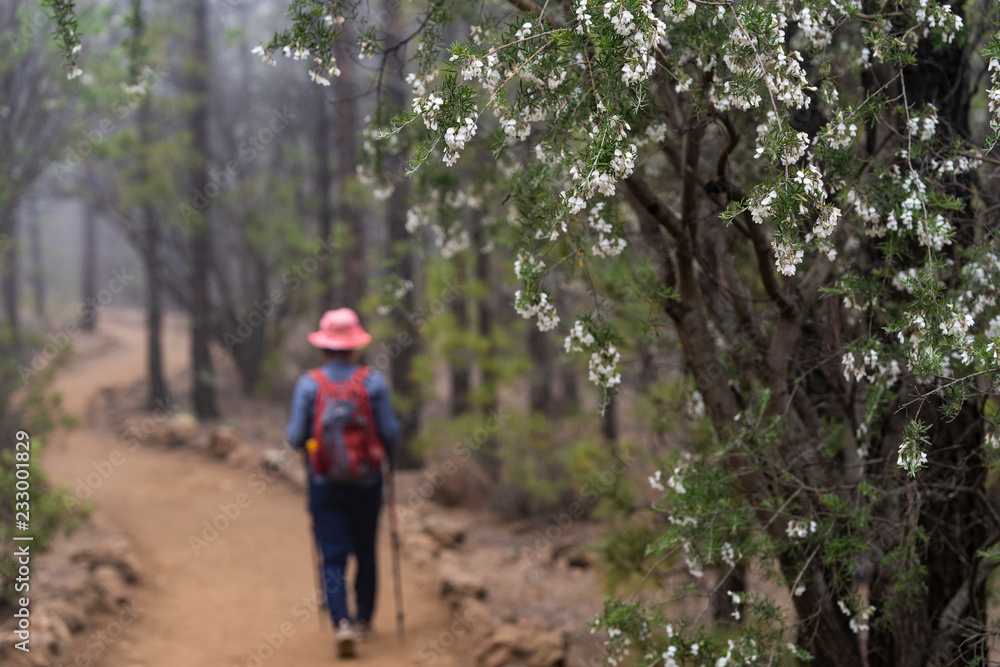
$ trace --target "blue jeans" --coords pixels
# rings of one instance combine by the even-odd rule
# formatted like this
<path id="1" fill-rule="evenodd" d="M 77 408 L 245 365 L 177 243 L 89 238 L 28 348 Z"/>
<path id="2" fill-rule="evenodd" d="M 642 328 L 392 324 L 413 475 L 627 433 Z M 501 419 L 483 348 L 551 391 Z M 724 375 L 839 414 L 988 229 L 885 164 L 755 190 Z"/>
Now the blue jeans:
<path id="1" fill-rule="evenodd" d="M 341 619 L 351 619 L 346 600 L 345 569 L 348 555 L 353 553 L 357 561 L 355 588 L 357 607 L 356 621 L 371 621 L 374 611 L 377 584 L 376 577 L 376 542 L 378 517 L 382 501 L 382 477 L 379 471 L 375 477 L 358 484 L 311 481 L 309 487 L 309 509 L 312 515 L 314 536 L 322 556 L 321 575 L 324 584 L 328 607 L 335 627 Z"/>

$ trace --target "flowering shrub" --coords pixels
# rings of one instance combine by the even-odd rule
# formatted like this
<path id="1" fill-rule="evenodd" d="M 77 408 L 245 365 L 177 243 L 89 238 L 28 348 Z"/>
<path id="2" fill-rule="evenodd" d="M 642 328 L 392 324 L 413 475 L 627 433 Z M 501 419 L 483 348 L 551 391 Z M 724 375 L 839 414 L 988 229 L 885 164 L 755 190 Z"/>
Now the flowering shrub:
<path id="1" fill-rule="evenodd" d="M 606 396 L 624 381 L 622 325 L 597 293 L 593 311 L 561 316 L 545 286 L 552 271 L 597 291 L 602 269 L 621 258 L 655 265 L 656 280 L 643 284 L 676 334 L 714 437 L 649 477 L 665 527 L 648 548 L 664 562 L 677 554 L 694 577 L 750 566 L 770 575 L 788 594 L 731 591 L 732 627 L 712 627 L 704 618 L 670 619 L 664 605 L 611 601 L 597 625 L 606 631 L 609 664 L 696 665 L 777 664 L 794 659 L 820 665 L 971 663 L 985 655 L 986 581 L 997 553 L 989 550 L 1000 527 L 985 493 L 986 465 L 1000 462 L 996 433 L 1000 263 L 996 241 L 998 194 L 990 152 L 1000 138 L 1000 41 L 993 37 L 996 6 L 986 0 L 665 0 L 481 1 L 459 41 L 446 45 L 445 29 L 468 4 L 428 0 L 414 35 L 388 35 L 359 0 L 290 0 L 291 26 L 257 48 L 265 62 L 279 55 L 313 59 L 313 79 L 321 84 L 337 74 L 337 46 L 352 23 L 361 55 L 410 48 L 406 77 L 414 95 L 408 111 L 376 133 L 366 147 L 419 134 L 408 172 L 430 163 L 459 170 L 471 145 L 491 145 L 507 181 L 487 185 L 518 235 L 516 310 L 544 331 L 564 329 L 566 353 L 589 355 L 590 378 Z M 466 247 L 468 238 L 441 227 L 441 250 Z M 433 215 L 417 205 L 406 225 L 414 230 L 432 225 Z"/>
<path id="2" fill-rule="evenodd" d="M 706 576 L 706 568 L 760 567 L 788 589 L 788 597 L 729 591 L 738 633 L 723 641 L 702 621 L 668 622 L 663 607 L 611 602 L 599 624 L 607 633 L 609 665 L 628 659 L 645 665 L 770 664 L 789 658 L 825 665 L 861 665 L 861 652 L 884 665 L 972 659 L 983 652 L 984 579 L 992 564 L 978 553 L 1000 529 L 984 502 L 981 462 L 997 460 L 994 432 L 997 326 L 996 184 L 983 177 L 1000 129 L 999 44 L 973 45 L 963 2 L 904 0 L 887 5 L 856 0 L 615 0 L 576 0 L 560 9 L 518 0 L 513 18 L 504 3 L 484 3 L 465 39 L 445 48 L 441 27 L 451 20 L 446 2 L 431 1 L 407 79 L 415 92 L 411 109 L 383 137 L 419 120 L 425 133 L 411 166 L 438 162 L 457 170 L 472 141 L 488 141 L 509 175 L 508 221 L 520 232 L 515 308 L 545 331 L 566 327 L 565 351 L 589 356 L 589 378 L 608 396 L 623 382 L 623 349 L 618 323 L 598 294 L 594 311 L 563 317 L 544 285 L 551 271 L 599 289 L 592 277 L 616 257 L 653 258 L 659 284 L 650 292 L 676 331 L 715 442 L 687 453 L 648 479 L 669 526 L 648 548 L 655 553 L 683 555 L 693 577 Z M 325 69 L 340 34 L 330 16 L 369 21 L 353 2 L 292 1 L 293 27 L 260 47 L 265 58 L 286 48 L 307 48 Z M 991 81 L 984 100 L 973 100 L 970 76 Z M 980 2 L 970 12 L 983 27 L 991 8 Z M 973 127 L 969 108 L 983 110 L 987 125 Z M 938 519 L 962 515 L 961 526 L 944 526 Z"/>

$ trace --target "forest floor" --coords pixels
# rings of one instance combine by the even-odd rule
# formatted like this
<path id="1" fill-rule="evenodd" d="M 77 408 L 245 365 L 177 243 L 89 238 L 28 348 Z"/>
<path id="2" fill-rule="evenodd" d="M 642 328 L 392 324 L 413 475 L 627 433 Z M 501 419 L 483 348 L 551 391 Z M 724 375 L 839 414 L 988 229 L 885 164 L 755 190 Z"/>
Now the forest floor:
<path id="1" fill-rule="evenodd" d="M 185 666 L 196 667 L 327 664 L 333 656 L 332 633 L 321 611 L 316 611 L 309 519 L 302 490 L 290 484 L 269 483 L 262 490 L 246 468 L 213 459 L 193 449 L 168 449 L 130 440 L 94 411 L 109 406 L 124 389 L 138 406 L 145 366 L 145 335 L 140 311 L 106 310 L 97 334 L 78 336 L 73 357 L 57 374 L 54 389 L 62 394 L 66 411 L 80 418 L 79 426 L 50 437 L 42 461 L 53 482 L 73 489 L 100 467 L 111 473 L 89 490 L 95 521 L 110 524 L 131 536 L 143 566 L 142 585 L 135 589 L 136 621 L 92 664 L 135 667 Z M 596 567 L 572 565 L 600 527 L 580 521 L 537 549 L 539 538 L 552 521 L 512 524 L 481 510 L 450 509 L 426 503 L 415 518 L 400 520 L 404 539 L 419 531 L 406 521 L 425 521 L 432 513 L 462 526 L 465 538 L 455 554 L 465 568 L 475 570 L 485 583 L 491 613 L 504 623 L 538 616 L 567 633 L 570 643 L 567 666 L 599 664 L 599 646 L 584 624 L 600 610 L 603 593 Z M 437 562 L 405 556 L 402 565 L 406 623 L 406 640 L 397 641 L 387 522 L 383 521 L 380 542 L 380 583 L 375 640 L 362 645 L 360 664 L 400 667 L 429 664 L 459 667 L 471 664 L 475 647 L 460 641 L 444 649 L 436 643 L 455 625 L 454 610 L 440 595 Z M 280 447 L 287 407 L 243 398 L 233 386 L 220 394 L 227 423 L 254 449 Z M 164 357 L 173 390 L 179 394 L 187 384 L 174 380 L 187 375 L 188 341 L 183 318 L 168 318 Z M 246 504 L 224 530 L 196 549 L 191 536 L 205 538 L 205 526 L 239 499 Z M 399 474 L 397 494 L 402 499 L 428 478 L 421 471 Z M 556 557 L 559 546 L 572 548 L 577 557 Z"/>

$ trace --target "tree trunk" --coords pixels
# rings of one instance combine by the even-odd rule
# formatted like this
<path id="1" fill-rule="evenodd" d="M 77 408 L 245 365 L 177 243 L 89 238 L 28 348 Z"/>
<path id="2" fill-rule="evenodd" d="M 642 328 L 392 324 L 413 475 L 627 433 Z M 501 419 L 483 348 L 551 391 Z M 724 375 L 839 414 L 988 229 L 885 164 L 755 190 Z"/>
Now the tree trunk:
<path id="1" fill-rule="evenodd" d="M 490 254 L 481 251 L 487 243 L 480 213 L 476 210 L 470 218 L 471 238 L 471 246 L 475 255 L 475 278 L 478 285 L 480 296 L 476 301 L 477 325 L 478 336 L 485 345 L 479 357 L 479 363 L 481 370 L 481 385 L 479 389 L 482 396 L 481 410 L 487 414 L 496 409 L 498 404 L 498 379 L 497 366 L 499 362 L 494 344 L 494 320 L 495 314 L 494 283 L 492 276 Z"/>
<path id="2" fill-rule="evenodd" d="M 31 277 L 34 296 L 34 307 L 36 316 L 40 322 L 44 322 L 46 309 L 45 273 L 44 269 L 41 236 L 41 224 L 36 201 L 31 200 L 29 204 L 28 217 L 30 244 L 32 259 L 32 270 Z"/>
<path id="3" fill-rule="evenodd" d="M 240 337 L 241 343 L 234 351 L 234 357 L 241 377 L 242 391 L 249 396 L 259 389 L 261 377 L 261 366 L 267 347 L 266 322 L 262 321 L 258 324 L 250 324 L 248 335 Z M 268 300 L 265 262 L 255 253 L 251 253 L 251 257 L 247 261 L 252 262 L 254 269 L 252 273 L 253 289 L 257 302 L 264 303 Z M 232 316 L 231 323 L 235 326 L 238 318 Z M 256 308 L 248 313 L 261 312 Z"/>
<path id="4" fill-rule="evenodd" d="M 97 224 L 95 207 L 91 201 L 85 198 L 83 203 L 84 209 L 83 249 L 80 302 L 87 304 L 96 299 L 98 290 L 97 285 Z M 82 330 L 89 332 L 93 331 L 97 325 L 98 309 L 95 303 L 92 308 L 86 308 L 86 314 L 80 324 Z"/>
<path id="5" fill-rule="evenodd" d="M 415 311 L 417 289 L 414 285 L 403 298 L 401 306 L 392 311 L 395 335 L 400 347 L 393 357 L 390 365 L 393 394 L 401 426 L 399 448 L 395 462 L 399 468 L 419 468 L 424 462 L 408 447 L 420 430 L 421 391 L 413 379 L 413 366 L 421 347 L 420 330 L 411 316 Z M 406 158 L 403 153 L 390 157 L 390 178 L 395 179 L 394 188 L 387 202 L 386 219 L 388 229 L 386 255 L 389 261 L 389 270 L 402 281 L 412 284 L 417 283 L 414 244 L 405 226 L 407 211 L 409 207 L 410 180 L 402 176 Z M 388 85 L 388 98 L 396 109 L 406 108 L 408 87 L 400 76 L 391 78 Z M 403 12 L 391 12 L 390 29 L 395 39 L 403 27 Z M 393 71 L 402 72 L 401 62 L 396 61 Z"/>
<path id="6" fill-rule="evenodd" d="M 404 297 L 400 308 L 394 309 L 392 314 L 393 328 L 399 348 L 392 358 L 390 366 L 392 388 L 401 426 L 399 449 L 396 460 L 397 466 L 403 469 L 420 467 L 423 462 L 408 445 L 418 433 L 421 403 L 419 389 L 412 377 L 414 361 L 420 349 L 420 332 L 413 319 L 407 316 L 415 310 L 415 289 L 410 289 Z M 388 244 L 387 253 L 390 263 L 390 271 L 402 281 L 415 281 L 414 257 L 410 238 L 405 226 L 409 195 L 409 179 L 400 179 L 387 203 Z"/>
<path id="7" fill-rule="evenodd" d="M 549 338 L 548 332 L 541 332 L 533 322 L 529 322 L 527 334 L 527 346 L 532 367 L 529 376 L 530 385 L 529 398 L 529 407 L 531 411 L 547 415 L 551 412 L 553 399 L 552 395 L 551 384 L 553 369 L 553 362 L 556 352 Z"/>
<path id="8" fill-rule="evenodd" d="M 209 265 L 212 260 L 210 228 L 210 210 L 206 209 L 200 216 L 194 216 L 191 223 L 189 245 L 192 264 L 191 283 L 191 332 L 193 381 L 192 404 L 199 419 L 210 419 L 218 416 L 210 348 L 212 315 L 208 283 Z M 190 75 L 188 94 L 192 97 L 189 124 L 192 138 L 193 164 L 190 173 L 191 192 L 203 189 L 209 181 L 207 154 L 209 150 L 208 113 L 210 58 L 208 39 L 208 21 L 207 0 L 190 0 L 192 11 L 192 52 L 187 64 Z"/>
<path id="9" fill-rule="evenodd" d="M 143 256 L 147 283 L 146 287 L 147 361 L 148 384 L 147 395 L 147 409 L 152 410 L 168 402 L 169 394 L 163 370 L 162 323 L 163 319 L 161 273 L 157 248 L 159 240 L 158 221 L 152 206 L 145 206 L 145 216 L 147 249 Z"/>
<path id="10" fill-rule="evenodd" d="M 471 389 L 471 377 L 472 367 L 467 344 L 467 337 L 470 332 L 469 304 L 463 293 L 458 293 L 451 304 L 451 311 L 454 318 L 455 328 L 452 334 L 458 338 L 453 340 L 448 356 L 451 391 L 449 408 L 451 417 L 457 417 L 468 412 L 470 405 L 469 396 Z M 467 279 L 467 270 L 464 255 L 454 258 L 452 265 L 455 270 L 455 282 L 462 285 Z"/>
<path id="11" fill-rule="evenodd" d="M 156 208 L 151 200 L 145 197 L 140 209 L 142 221 L 139 243 L 146 279 L 147 374 L 148 378 L 146 407 L 152 411 L 165 405 L 170 398 L 163 370 L 162 322 L 163 318 L 163 278 L 160 263 L 160 249 L 161 239 L 160 220 Z M 150 177 L 149 159 L 154 139 L 153 134 L 151 96 L 144 96 L 137 112 L 139 147 L 137 158 L 137 182 L 140 187 L 147 188 Z M 145 52 L 143 40 L 145 29 L 142 0 L 133 0 L 131 68 L 133 78 L 140 76 L 142 56 Z"/>
<path id="12" fill-rule="evenodd" d="M 18 221 L 16 213 L 17 205 L 15 200 L 5 209 L 0 209 L 0 218 L 5 216 L 6 220 L 0 220 L 0 228 L 10 230 L 9 236 L 5 241 L 3 264 L 0 268 L 0 280 L 2 287 L 5 317 L 16 340 L 20 332 L 19 305 L 19 284 L 20 262 L 18 236 Z"/>
<path id="13" fill-rule="evenodd" d="M 344 50 L 339 61 L 341 73 L 336 82 L 339 99 L 336 110 L 339 191 L 338 210 L 338 221 L 344 231 L 345 241 L 340 258 L 343 265 L 343 292 L 342 305 L 358 310 L 366 291 L 365 232 L 363 214 L 352 202 L 351 185 L 354 181 L 357 162 L 356 119 L 356 106 L 353 71 L 354 63 L 353 56 Z"/>
<path id="14" fill-rule="evenodd" d="M 332 237 L 331 176 L 330 169 L 329 102 L 321 87 L 317 87 L 317 126 L 315 144 L 317 166 L 316 177 L 318 237 L 328 247 L 333 241 Z M 337 305 L 332 267 L 336 259 L 334 255 L 320 262 L 317 276 L 320 283 L 320 313 L 333 308 Z"/>

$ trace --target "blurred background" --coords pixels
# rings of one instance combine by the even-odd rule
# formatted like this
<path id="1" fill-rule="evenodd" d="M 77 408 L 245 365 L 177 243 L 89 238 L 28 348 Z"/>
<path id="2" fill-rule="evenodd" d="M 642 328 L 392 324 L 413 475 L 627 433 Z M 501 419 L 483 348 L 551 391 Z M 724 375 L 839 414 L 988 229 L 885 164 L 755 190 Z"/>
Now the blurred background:
<path id="1" fill-rule="evenodd" d="M 375 337 L 363 359 L 387 375 L 402 424 L 401 520 L 415 569 L 459 578 L 447 595 L 493 603 L 477 627 L 487 638 L 499 623 L 518 624 L 525 638 L 554 632 L 536 664 L 562 664 L 571 653 L 586 665 L 601 655 L 586 630 L 607 591 L 631 587 L 646 564 L 652 520 L 636 512 L 649 501 L 646 478 L 682 428 L 674 415 L 700 416 L 692 386 L 663 342 L 657 307 L 634 287 L 652 279 L 652 268 L 625 255 L 607 262 L 600 291 L 618 298 L 601 306 L 635 328 L 623 354 L 621 391 L 605 404 L 587 378 L 586 360 L 562 355 L 562 334 L 541 331 L 514 311 L 516 240 L 499 184 L 517 154 L 488 160 L 489 146 L 470 146 L 456 167 L 426 166 L 410 179 L 403 176 L 416 137 L 402 131 L 388 147 L 375 147 L 367 127 L 403 112 L 412 94 L 405 77 L 406 49 L 368 59 L 354 46 L 338 58 L 342 74 L 325 85 L 309 80 L 309 56 L 280 58 L 272 67 L 251 51 L 288 22 L 280 0 L 92 1 L 77 3 L 80 75 L 70 78 L 54 37 L 50 10 L 30 1 L 8 0 L 0 8 L 0 252 L 0 447 L 5 455 L 4 498 L 13 487 L 12 450 L 16 431 L 31 433 L 35 547 L 55 546 L 65 559 L 98 571 L 111 538 L 122 599 L 102 589 L 91 606 L 108 614 L 137 595 L 158 612 L 97 652 L 92 624 L 63 609 L 38 613 L 38 639 L 61 664 L 177 663 L 164 636 L 225 623 L 233 632 L 189 641 L 184 664 L 250 663 L 269 621 L 258 618 L 248 630 L 206 602 L 210 621 L 179 620 L 206 588 L 199 539 L 214 545 L 203 530 L 257 469 L 287 476 L 288 487 L 301 495 L 298 463 L 281 458 L 283 432 L 293 382 L 320 359 L 304 338 L 329 307 L 354 307 Z M 247 555 L 277 548 L 273 522 L 306 521 L 301 499 L 294 495 L 279 515 L 268 520 L 209 572 L 229 572 L 234 591 L 265 571 Z M 412 590 L 425 605 L 426 633 L 383 664 L 431 664 L 416 654 L 452 622 L 435 574 Z M 420 22 L 408 3 L 371 2 L 369 20 L 396 37 L 410 34 Z M 288 611 L 310 586 L 305 528 L 294 539 L 300 588 L 271 606 Z M 4 505 L 3 609 L 14 605 L 9 508 Z M 591 300 L 584 285 L 553 280 L 548 289 L 562 309 Z M 82 551 L 62 531 L 96 523 L 106 532 L 86 538 L 104 546 Z M 476 17 L 456 16 L 449 29 L 466 36 Z M 172 608 L 142 584 L 178 591 Z M 455 664 L 473 664 L 472 647 L 448 653 Z M 444 556 L 464 543 L 463 567 Z M 67 589 L 54 574 L 44 594 Z M 273 577 L 284 576 L 281 559 L 272 557 Z M 70 596 L 83 618 L 92 607 Z M 232 599 L 220 591 L 220 608 L 232 609 Z"/>

